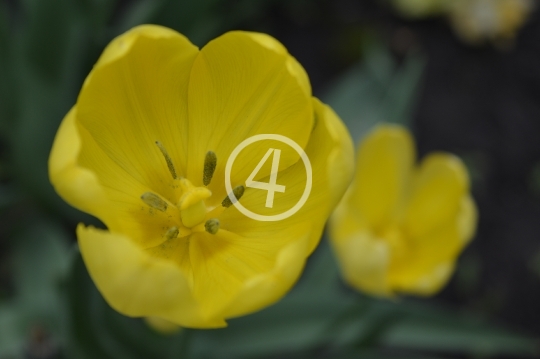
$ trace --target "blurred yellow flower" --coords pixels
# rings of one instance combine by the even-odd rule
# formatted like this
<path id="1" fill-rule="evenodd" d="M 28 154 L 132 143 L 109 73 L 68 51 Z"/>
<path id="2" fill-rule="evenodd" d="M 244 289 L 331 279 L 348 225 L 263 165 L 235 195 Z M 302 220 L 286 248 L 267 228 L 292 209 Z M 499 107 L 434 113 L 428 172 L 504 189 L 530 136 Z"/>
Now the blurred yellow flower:
<path id="1" fill-rule="evenodd" d="M 454 269 L 456 259 L 475 233 L 477 219 L 476 207 L 470 195 L 467 170 L 457 157 L 443 153 L 434 153 L 427 156 L 418 167 L 414 165 L 415 159 L 414 143 L 408 131 L 399 126 L 385 125 L 377 128 L 365 138 L 359 149 L 355 179 L 331 218 L 331 239 L 345 280 L 355 288 L 377 296 L 391 296 L 398 292 L 429 296 L 440 290 L 448 280 Z"/>
<path id="2" fill-rule="evenodd" d="M 109 230 L 78 225 L 77 233 L 80 250 L 93 281 L 111 306 L 127 316 L 157 317 L 185 327 L 220 327 L 226 325 L 225 319 L 250 313 L 276 302 L 289 290 L 301 273 L 307 257 L 317 245 L 327 218 L 344 193 L 353 175 L 353 145 L 346 128 L 331 109 L 312 97 L 309 80 L 304 70 L 279 42 L 267 35 L 247 32 L 229 32 L 210 42 L 201 51 L 178 32 L 159 26 L 145 25 L 133 29 L 113 40 L 107 47 L 83 85 L 76 104 L 65 117 L 57 133 L 49 161 L 50 179 L 58 193 L 70 204 L 99 218 Z M 229 156 L 238 144 L 256 134 L 280 134 L 296 142 L 308 155 L 314 173 L 311 194 L 302 208 L 291 217 L 277 222 L 262 222 L 246 217 L 230 201 L 225 184 L 225 165 Z M 247 209 L 266 215 L 280 213 L 297 203 L 306 185 L 306 168 L 296 152 L 279 142 L 259 141 L 238 156 L 230 178 L 237 198 Z M 266 191 L 243 186 L 270 146 L 281 150 L 277 180 L 287 191 L 275 193 L 273 209 L 265 206 Z M 253 179 L 268 182 L 270 170 L 266 163 Z"/>
<path id="3" fill-rule="evenodd" d="M 470 43 L 478 43 L 485 40 L 498 42 L 513 39 L 518 31 L 528 18 L 536 3 L 532 0 L 390 0 L 399 13 L 406 17 L 413 18 L 420 18 L 441 15 L 447 16 L 450 20 L 456 33 L 464 40 Z"/>
<path id="4" fill-rule="evenodd" d="M 456 32 L 465 40 L 472 43 L 480 42 L 484 40 L 490 40 L 494 41 L 503 40 L 510 40 L 514 38 L 517 32 L 527 20 L 529 15 L 534 8 L 535 3 L 531 0 L 455 0 L 453 5 L 450 9 L 450 18 Z"/>

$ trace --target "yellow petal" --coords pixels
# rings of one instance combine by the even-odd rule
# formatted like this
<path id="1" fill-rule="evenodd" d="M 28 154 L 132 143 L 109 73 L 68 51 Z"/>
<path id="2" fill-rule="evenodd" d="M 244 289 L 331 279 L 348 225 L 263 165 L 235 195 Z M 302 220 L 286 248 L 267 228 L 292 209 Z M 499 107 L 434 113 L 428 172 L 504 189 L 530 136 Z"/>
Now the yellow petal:
<path id="1" fill-rule="evenodd" d="M 60 126 L 55 138 L 49 159 L 49 174 L 50 180 L 58 194 L 67 202 L 71 205 L 80 210 L 95 215 L 104 206 L 105 200 L 104 194 L 94 174 L 90 171 L 78 165 L 77 160 L 81 146 L 80 137 L 77 130 L 76 121 L 77 112 L 76 107 L 73 107 L 64 118 Z"/>
<path id="2" fill-rule="evenodd" d="M 469 188 L 469 183 L 467 171 L 461 160 L 450 154 L 436 153 L 428 156 L 423 161 L 415 176 L 411 198 L 406 211 L 405 220 L 406 233 L 412 238 L 422 237 L 435 230 L 440 226 L 454 218 L 459 208 L 463 197 Z"/>
<path id="3" fill-rule="evenodd" d="M 302 147 L 306 146 L 313 124 L 313 112 L 308 81 L 304 71 L 276 40 L 266 35 L 236 31 L 227 33 L 210 42 L 202 49 L 193 66 L 189 88 L 189 136 L 185 155 L 188 159 L 188 168 L 187 177 L 197 186 L 201 186 L 205 154 L 210 150 L 217 154 L 217 166 L 213 177 L 221 179 L 225 176 L 224 170 L 227 160 L 234 149 L 245 140 L 257 134 L 274 134 L 283 135 L 297 142 Z M 282 149 L 279 169 L 283 170 L 298 160 L 298 155 L 284 144 L 276 141 L 258 141 L 240 153 L 235 162 L 237 165 L 230 174 L 233 187 L 243 184 L 270 147 Z M 224 181 L 213 181 L 208 185 L 213 194 L 220 198 L 226 195 Z M 269 163 L 258 173 L 267 173 Z"/>
<path id="4" fill-rule="evenodd" d="M 417 244 L 406 257 L 400 259 L 393 262 L 390 269 L 389 278 L 391 285 L 396 291 L 421 295 L 432 295 L 439 291 L 448 280 L 454 269 L 454 263 L 464 244 L 463 240 L 459 236 L 457 221 L 453 221 L 455 222 L 441 228 L 440 231 L 436 232 L 417 240 Z"/>
<path id="5" fill-rule="evenodd" d="M 157 259 L 148 255 L 137 246 L 128 238 L 122 235 L 79 225 L 77 231 L 80 250 L 91 277 L 103 296 L 114 309 L 128 316 L 138 317 L 157 316 L 168 320 L 180 326 L 202 328 L 221 327 L 227 324 L 220 318 L 204 318 L 200 307 L 193 297 L 188 281 L 179 268 L 172 262 Z"/>
<path id="6" fill-rule="evenodd" d="M 331 217 L 330 226 L 330 237 L 333 249 L 338 259 L 338 263 L 344 278 L 350 285 L 366 293 L 381 296 L 391 296 L 392 292 L 388 278 L 391 255 L 389 246 L 384 242 L 374 237 L 366 224 L 359 215 L 348 206 L 345 197 Z"/>
<path id="7" fill-rule="evenodd" d="M 295 241 L 290 243 L 282 248 L 279 252 L 276 258 L 275 266 L 269 271 L 256 276 L 245 282 L 241 289 L 230 302 L 230 305 L 224 308 L 223 312 L 226 318 L 230 318 L 251 313 L 274 303 L 283 297 L 291 288 L 298 279 L 304 267 L 306 258 L 302 261 L 301 257 L 308 251 L 307 244 L 311 241 L 301 237 Z M 319 233 L 315 234 L 320 237 Z"/>
<path id="8" fill-rule="evenodd" d="M 158 26 L 144 25 L 135 28 L 120 36 L 108 45 L 102 56 L 86 80 L 78 99 L 78 120 L 101 149 L 130 176 L 140 183 L 165 196 L 173 195 L 171 186 L 172 176 L 162 153 L 155 142 L 160 141 L 169 154 L 179 177 L 184 173 L 186 153 L 185 148 L 187 141 L 187 89 L 192 65 L 199 50 L 183 36 L 172 30 Z M 99 165 L 88 168 L 99 177 L 104 176 Z M 85 152 L 84 143 L 81 152 Z"/>
<path id="9" fill-rule="evenodd" d="M 303 237 L 293 232 L 275 232 L 272 237 L 257 237 L 245 238 L 224 230 L 219 230 L 217 234 L 200 233 L 193 235 L 190 239 L 189 253 L 193 279 L 193 289 L 195 297 L 201 305 L 204 315 L 208 317 L 218 316 L 227 318 L 252 312 L 270 304 L 282 297 L 297 279 L 308 255 L 306 250 L 309 234 L 308 230 L 303 231 Z"/>
<path id="10" fill-rule="evenodd" d="M 106 198 L 107 202 L 94 210 L 92 214 L 99 218 L 111 231 L 125 234 L 144 248 L 153 247 L 163 242 L 168 229 L 179 224 L 180 213 L 177 207 L 171 204 L 178 200 L 171 194 L 169 198 L 162 195 L 162 199 L 168 201 L 169 205 L 164 212 L 151 207 L 140 198 L 146 192 L 154 193 L 153 189 L 142 184 L 127 172 L 103 150 L 85 128 L 79 126 L 79 133 L 82 144 L 82 149 L 79 158 L 79 165 L 87 168 L 98 169 L 99 183 Z"/>
<path id="11" fill-rule="evenodd" d="M 457 258 L 473 236 L 476 229 L 477 219 L 477 211 L 473 200 L 468 194 L 460 198 L 458 212 L 446 223 L 438 227 L 437 230 L 419 238 L 409 238 L 411 248 L 407 255 L 392 263 L 390 274 L 390 281 L 395 290 L 423 295 L 432 295 L 439 291 L 446 283 L 453 272 Z"/>
<path id="12" fill-rule="evenodd" d="M 311 87 L 309 79 L 307 74 L 303 68 L 294 57 L 288 55 L 287 49 L 278 41 L 274 38 L 268 35 L 263 33 L 249 32 L 244 32 L 244 34 L 260 44 L 272 50 L 281 55 L 286 56 L 286 65 L 289 71 L 296 79 L 300 85 L 302 89 L 306 94 L 306 95 L 311 96 Z"/>
<path id="13" fill-rule="evenodd" d="M 358 153 L 356 172 L 350 202 L 367 221 L 374 230 L 379 230 L 382 226 L 394 221 L 399 212 L 409 183 L 415 156 L 414 144 L 410 134 L 405 128 L 393 125 L 384 125 L 377 128 L 365 138 L 360 147 Z"/>
<path id="14" fill-rule="evenodd" d="M 314 105 L 317 121 L 305 151 L 312 168 L 312 188 L 306 202 L 294 215 L 278 221 L 263 222 L 246 217 L 234 207 L 229 208 L 222 216 L 222 227 L 246 237 L 258 236 L 262 233 L 268 236 L 275 232 L 286 231 L 294 231 L 296 227 L 302 228 L 307 223 L 311 223 L 313 233 L 320 233 L 328 217 L 343 195 L 351 180 L 354 171 L 353 146 L 349 133 L 337 115 L 327 106 L 314 99 Z M 284 213 L 294 207 L 300 200 L 307 186 L 306 167 L 302 161 L 277 174 L 277 183 L 285 186 L 285 193 L 275 193 L 273 207 L 268 209 L 265 205 L 268 192 L 261 189 L 247 188 L 240 202 L 245 207 L 252 212 L 266 216 L 272 216 Z M 309 253 L 315 248 L 321 236 L 314 234 L 309 249 Z M 268 176 L 260 182 L 269 182 Z"/>

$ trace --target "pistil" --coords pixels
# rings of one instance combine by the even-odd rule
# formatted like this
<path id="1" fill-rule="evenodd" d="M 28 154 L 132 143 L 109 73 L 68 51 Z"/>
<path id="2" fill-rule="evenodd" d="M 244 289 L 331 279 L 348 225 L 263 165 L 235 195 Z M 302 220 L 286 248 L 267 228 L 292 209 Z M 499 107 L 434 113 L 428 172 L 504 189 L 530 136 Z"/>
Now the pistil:
<path id="1" fill-rule="evenodd" d="M 184 178 L 180 180 L 180 185 L 182 189 L 183 193 L 182 197 L 180 198 L 179 205 L 182 223 L 188 228 L 191 228 L 204 221 L 207 213 L 206 207 L 204 200 L 211 196 L 211 192 L 205 187 L 194 187 L 189 180 Z"/>
<path id="2" fill-rule="evenodd" d="M 174 164 L 166 149 L 160 141 L 155 141 L 166 162 L 169 171 L 175 183 L 175 188 L 179 186 L 181 191 L 181 195 L 176 206 L 161 197 L 157 194 L 150 192 L 146 192 L 141 196 L 141 200 L 147 205 L 152 208 L 162 212 L 166 212 L 170 206 L 173 210 L 169 216 L 179 210 L 180 214 L 180 222 L 176 222 L 176 225 L 169 228 L 164 234 L 165 239 L 170 240 L 178 237 L 181 234 L 179 228 L 182 228 L 182 237 L 198 231 L 205 231 L 211 234 L 215 234 L 219 231 L 220 227 L 219 215 L 227 208 L 231 206 L 243 196 L 245 190 L 245 186 L 237 186 L 233 190 L 222 202 L 222 206 L 218 206 L 209 210 L 206 206 L 205 200 L 209 198 L 212 193 L 207 187 L 210 183 L 216 170 L 217 162 L 217 155 L 212 151 L 208 151 L 205 156 L 202 182 L 205 187 L 196 187 L 186 178 L 178 177 Z"/>

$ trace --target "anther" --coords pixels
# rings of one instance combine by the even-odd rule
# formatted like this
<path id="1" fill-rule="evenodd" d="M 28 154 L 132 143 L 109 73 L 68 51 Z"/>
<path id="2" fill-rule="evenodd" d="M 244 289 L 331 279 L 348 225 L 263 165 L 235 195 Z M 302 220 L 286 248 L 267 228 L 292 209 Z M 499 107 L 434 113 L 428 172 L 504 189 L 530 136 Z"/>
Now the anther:
<path id="1" fill-rule="evenodd" d="M 146 204 L 151 207 L 160 211 L 164 212 L 166 211 L 168 206 L 166 202 L 161 198 L 157 195 L 151 192 L 146 192 L 142 195 L 141 196 L 141 200 Z"/>
<path id="2" fill-rule="evenodd" d="M 216 166 L 217 162 L 217 158 L 215 153 L 212 151 L 208 151 L 205 157 L 204 166 L 203 179 L 203 183 L 206 187 L 210 183 L 214 173 Z"/>
<path id="3" fill-rule="evenodd" d="M 219 219 L 213 218 L 206 221 L 205 225 L 205 229 L 208 233 L 212 234 L 216 234 L 218 232 L 220 225 Z"/>
<path id="4" fill-rule="evenodd" d="M 231 197 L 233 193 L 235 198 L 236 198 L 235 202 L 240 200 L 240 199 L 243 195 L 245 190 L 244 186 L 238 186 L 233 189 L 232 194 L 229 194 L 222 202 L 222 206 L 226 208 L 230 207 L 233 203 Z"/>
<path id="5" fill-rule="evenodd" d="M 173 178 L 173 179 L 177 179 L 177 175 L 171 158 L 163 145 L 160 141 L 155 141 L 156 146 L 157 145 L 165 159 L 168 168 Z"/>
<path id="6" fill-rule="evenodd" d="M 178 234 L 179 234 L 179 230 L 177 227 L 173 226 L 174 227 L 169 228 L 166 233 L 165 236 L 167 239 L 172 239 L 177 238 Z"/>

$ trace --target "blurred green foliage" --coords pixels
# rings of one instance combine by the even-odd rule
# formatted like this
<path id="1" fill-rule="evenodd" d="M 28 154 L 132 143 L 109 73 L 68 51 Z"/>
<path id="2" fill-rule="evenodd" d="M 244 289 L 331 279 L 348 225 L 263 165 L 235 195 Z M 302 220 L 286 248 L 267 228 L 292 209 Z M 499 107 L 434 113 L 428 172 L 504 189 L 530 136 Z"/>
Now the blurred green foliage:
<path id="1" fill-rule="evenodd" d="M 363 60 L 344 74 L 332 84 L 323 97 L 324 101 L 331 105 L 347 125 L 354 141 L 358 143 L 366 133 L 375 125 L 382 122 L 397 123 L 408 127 L 411 120 L 421 76 L 425 61 L 421 55 L 412 50 L 399 66 L 388 49 L 374 39 L 366 35 L 363 42 L 359 46 L 364 56 Z"/>
<path id="2" fill-rule="evenodd" d="M 293 13 L 308 5 L 302 0 L 286 2 L 278 0 L 246 1 L 203 0 L 199 1 L 146 0 L 130 1 L 87 0 L 27 0 L 0 3 L 0 247 L 0 271 L 7 271 L 0 282 L 0 358 L 207 358 L 310 358 L 315 357 L 348 358 L 423 358 L 452 355 L 471 355 L 482 357 L 493 355 L 534 356 L 539 350 L 537 341 L 493 325 L 490 320 L 439 308 L 426 301 L 412 300 L 386 301 L 365 297 L 346 288 L 342 283 L 328 244 L 324 242 L 309 261 L 305 274 L 292 292 L 278 304 L 253 315 L 231 320 L 228 328 L 216 330 L 183 330 L 171 336 L 164 336 L 149 329 L 142 320 L 124 317 L 108 306 L 91 281 L 74 242 L 74 227 L 77 222 L 93 223 L 97 221 L 71 208 L 57 196 L 48 180 L 47 159 L 58 125 L 75 101 L 82 82 L 104 47 L 113 37 L 138 24 L 157 23 L 176 29 L 201 46 L 210 39 L 265 10 L 273 3 L 284 3 Z M 356 141 L 374 124 L 385 121 L 407 124 L 410 120 L 425 60 L 418 53 L 410 52 L 399 65 L 386 48 L 370 36 L 358 47 L 364 58 L 329 87 L 324 99 L 343 117 Z"/>

